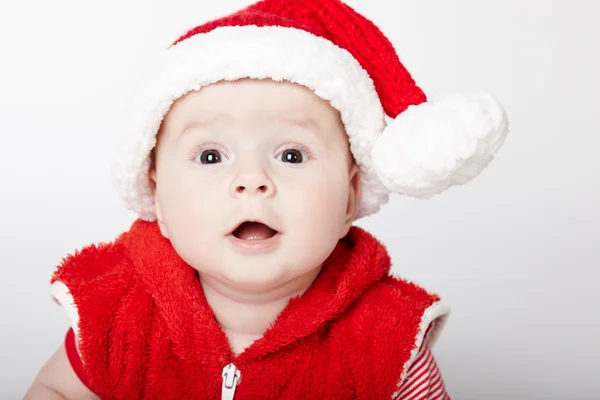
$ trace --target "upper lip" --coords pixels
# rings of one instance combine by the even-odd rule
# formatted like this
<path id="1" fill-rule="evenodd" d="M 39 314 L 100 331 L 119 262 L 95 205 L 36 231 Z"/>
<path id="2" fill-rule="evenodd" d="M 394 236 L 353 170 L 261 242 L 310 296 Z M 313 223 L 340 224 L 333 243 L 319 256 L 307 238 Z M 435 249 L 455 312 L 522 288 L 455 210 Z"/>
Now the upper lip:
<path id="1" fill-rule="evenodd" d="M 267 223 L 260 219 L 244 219 L 238 223 L 229 231 L 228 235 L 232 235 L 241 225 L 248 222 L 249 223 L 259 223 L 264 225 L 268 227 L 274 231 L 278 233 L 280 233 L 280 231 L 271 225 Z"/>

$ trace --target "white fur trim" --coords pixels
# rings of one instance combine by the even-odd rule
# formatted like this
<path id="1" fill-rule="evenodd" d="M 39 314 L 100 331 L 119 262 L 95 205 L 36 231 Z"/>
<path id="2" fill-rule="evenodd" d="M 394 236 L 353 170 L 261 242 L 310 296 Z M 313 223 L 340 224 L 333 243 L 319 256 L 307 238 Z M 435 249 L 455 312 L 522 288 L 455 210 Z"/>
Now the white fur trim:
<path id="1" fill-rule="evenodd" d="M 79 315 L 77 307 L 74 301 L 73 297 L 68 288 L 63 282 L 59 281 L 55 281 L 51 286 L 51 294 L 67 313 L 69 319 L 76 338 L 78 338 L 79 334 Z"/>
<path id="2" fill-rule="evenodd" d="M 142 89 L 135 106 L 131 123 L 123 138 L 122 150 L 117 153 L 113 171 L 119 192 L 130 208 L 145 220 L 155 220 L 154 203 L 148 178 L 149 155 L 156 142 L 156 135 L 162 120 L 174 101 L 188 92 L 222 80 L 231 81 L 244 78 L 283 80 L 294 82 L 309 88 L 339 111 L 349 137 L 352 152 L 361 169 L 363 191 L 358 216 L 365 216 L 376 212 L 388 199 L 389 191 L 380 181 L 371 162 L 371 150 L 377 137 L 385 127 L 385 114 L 371 78 L 350 53 L 327 40 L 298 29 L 278 27 L 236 26 L 218 28 L 208 33 L 196 35 L 171 47 L 153 64 L 153 68 L 143 82 Z"/>
<path id="3" fill-rule="evenodd" d="M 443 302 L 439 301 L 434 303 L 426 309 L 422 317 L 419 329 L 415 338 L 415 346 L 412 351 L 410 358 L 404 365 L 400 380 L 397 385 L 401 385 L 408 373 L 410 367 L 414 362 L 423 345 L 432 346 L 437 338 L 441 330 L 445 324 L 450 311 L 448 307 Z"/>
<path id="4" fill-rule="evenodd" d="M 489 94 L 464 95 L 443 95 L 431 101 L 415 106 L 411 106 L 397 117 L 382 133 L 373 148 L 372 159 L 381 180 L 392 192 L 422 198 L 426 198 L 442 192 L 451 186 L 467 183 L 478 175 L 487 166 L 503 143 L 508 131 L 507 117 L 501 105 Z"/>

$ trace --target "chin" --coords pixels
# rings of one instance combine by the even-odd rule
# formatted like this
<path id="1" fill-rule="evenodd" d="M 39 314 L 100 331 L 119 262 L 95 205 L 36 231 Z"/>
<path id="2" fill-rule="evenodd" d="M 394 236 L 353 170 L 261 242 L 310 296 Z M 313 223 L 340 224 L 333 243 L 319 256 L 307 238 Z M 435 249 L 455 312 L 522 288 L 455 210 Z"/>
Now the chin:
<path id="1" fill-rule="evenodd" d="M 251 289 L 260 289 L 262 290 L 277 286 L 285 282 L 285 277 L 282 273 L 274 271 L 257 271 L 250 268 L 243 271 L 230 271 L 234 273 L 225 274 L 224 278 L 238 288 Z"/>
<path id="2" fill-rule="evenodd" d="M 288 266 L 283 266 L 279 263 L 271 266 L 263 264 L 259 266 L 252 266 L 251 264 L 245 263 L 243 268 L 233 270 L 226 274 L 224 274 L 224 278 L 233 285 L 239 289 L 247 291 L 253 291 L 264 292 L 270 289 L 279 287 L 299 278 L 305 277 L 311 272 L 315 271 L 318 267 L 312 268 L 293 269 Z"/>

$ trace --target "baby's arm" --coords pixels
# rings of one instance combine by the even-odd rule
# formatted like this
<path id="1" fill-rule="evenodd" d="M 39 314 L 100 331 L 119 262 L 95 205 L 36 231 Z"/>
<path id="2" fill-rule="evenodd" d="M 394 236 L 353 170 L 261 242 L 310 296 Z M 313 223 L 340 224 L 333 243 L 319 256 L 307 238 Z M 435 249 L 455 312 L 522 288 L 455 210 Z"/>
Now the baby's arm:
<path id="1" fill-rule="evenodd" d="M 25 396 L 25 400 L 71 400 L 69 399 L 96 400 L 100 398 L 95 395 L 83 384 L 74 371 L 68 358 L 64 344 L 63 343 L 40 370 L 31 387 Z"/>

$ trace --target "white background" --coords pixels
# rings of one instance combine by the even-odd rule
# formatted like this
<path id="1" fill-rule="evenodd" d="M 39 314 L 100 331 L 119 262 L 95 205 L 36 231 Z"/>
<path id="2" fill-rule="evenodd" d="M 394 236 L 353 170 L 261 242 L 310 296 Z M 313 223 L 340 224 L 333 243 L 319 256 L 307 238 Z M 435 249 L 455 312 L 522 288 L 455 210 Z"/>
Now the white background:
<path id="1" fill-rule="evenodd" d="M 427 93 L 485 89 L 503 101 L 511 119 L 511 134 L 496 159 L 476 181 L 425 202 L 395 196 L 379 215 L 358 222 L 388 244 L 397 272 L 441 294 L 454 310 L 435 352 L 453 399 L 600 399 L 600 233 L 600 131 L 597 117 L 600 106 L 599 3 L 594 0 L 434 0 L 420 1 L 348 0 L 349 4 L 376 22 L 394 43 L 410 72 Z M 68 325 L 66 314 L 51 301 L 48 290 L 49 276 L 61 257 L 88 243 L 111 240 L 133 220 L 118 200 L 108 174 L 108 159 L 125 112 L 133 75 L 187 28 L 250 3 L 242 0 L 214 1 L 191 0 L 149 1 L 3 0 L 0 9 L 0 258 L 2 273 L 0 281 L 0 399 L 21 398 L 37 371 L 62 340 Z"/>

